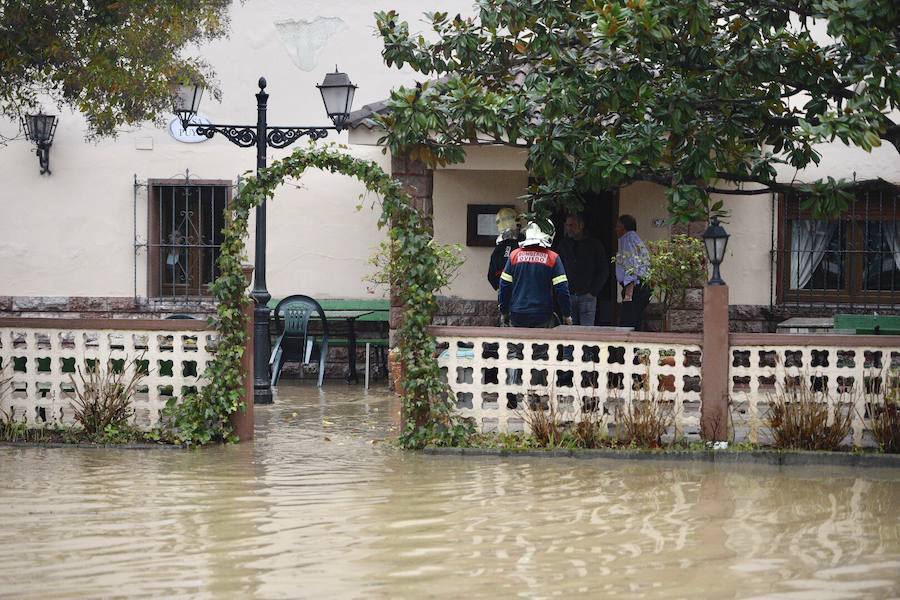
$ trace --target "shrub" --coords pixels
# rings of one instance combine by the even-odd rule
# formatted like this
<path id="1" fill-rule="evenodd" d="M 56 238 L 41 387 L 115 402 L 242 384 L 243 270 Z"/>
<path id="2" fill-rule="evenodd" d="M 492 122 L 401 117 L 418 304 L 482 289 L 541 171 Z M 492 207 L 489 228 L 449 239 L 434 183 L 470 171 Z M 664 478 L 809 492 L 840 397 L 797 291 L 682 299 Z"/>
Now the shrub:
<path id="1" fill-rule="evenodd" d="M 707 275 L 706 268 L 705 250 L 702 240 L 692 236 L 677 234 L 666 240 L 652 241 L 647 243 L 649 255 L 649 268 L 646 276 L 642 277 L 642 282 L 652 289 L 654 296 L 659 303 L 667 320 L 671 307 L 684 303 L 686 291 L 691 288 L 702 286 Z M 635 262 L 631 257 L 623 257 L 629 265 Z M 627 271 L 634 275 L 635 267 L 625 267 Z M 667 323 L 663 326 L 668 329 Z"/>
<path id="2" fill-rule="evenodd" d="M 814 391 L 810 386 L 808 376 L 799 377 L 799 382 L 788 386 L 782 385 L 771 399 L 767 425 L 771 432 L 774 446 L 778 448 L 789 448 L 811 450 L 839 450 L 851 430 L 853 412 L 851 402 L 839 399 L 833 403 L 829 403 L 828 393 Z"/>
<path id="3" fill-rule="evenodd" d="M 615 411 L 616 423 L 616 437 L 622 444 L 647 448 L 662 448 L 662 438 L 673 425 L 675 420 L 675 413 L 671 403 L 659 400 L 655 395 L 646 392 L 638 399 L 633 401 L 625 407 L 617 406 Z"/>
<path id="4" fill-rule="evenodd" d="M 529 393 L 525 402 L 525 409 L 521 412 L 523 420 L 528 424 L 532 438 L 539 447 L 553 447 L 559 445 L 565 434 L 565 429 L 562 416 L 555 402 L 552 401 L 553 394 L 551 389 L 551 394 L 547 395 L 548 400 L 544 403 L 543 396 L 533 393 Z"/>
<path id="5" fill-rule="evenodd" d="M 580 420 L 574 424 L 573 435 L 578 448 L 597 448 L 603 446 L 606 438 L 602 431 L 597 415 L 597 411 L 588 411 L 582 410 Z"/>
<path id="6" fill-rule="evenodd" d="M 136 388 L 145 376 L 143 370 L 138 368 L 137 362 L 142 356 L 125 363 L 124 368 L 115 369 L 109 360 L 102 363 L 98 360 L 86 369 L 86 376 L 79 365 L 77 372 L 80 382 L 70 375 L 70 379 L 74 387 L 74 398 L 72 402 L 75 421 L 82 426 L 86 435 L 93 439 L 104 439 L 111 431 L 120 443 L 121 433 L 125 431 L 134 431 L 128 422 L 133 415 L 132 400 Z"/>

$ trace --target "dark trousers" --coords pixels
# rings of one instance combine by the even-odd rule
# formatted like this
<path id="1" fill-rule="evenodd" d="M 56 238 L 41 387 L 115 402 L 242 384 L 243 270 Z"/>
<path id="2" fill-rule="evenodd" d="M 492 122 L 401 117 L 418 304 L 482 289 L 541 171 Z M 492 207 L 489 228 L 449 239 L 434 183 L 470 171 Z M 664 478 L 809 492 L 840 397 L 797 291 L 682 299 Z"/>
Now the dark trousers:
<path id="1" fill-rule="evenodd" d="M 525 313 L 510 313 L 510 322 L 513 327 L 542 328 L 551 328 L 556 326 L 556 322 L 554 316 L 540 315 Z"/>
<path id="2" fill-rule="evenodd" d="M 634 327 L 637 332 L 643 330 L 644 322 L 644 312 L 650 301 L 652 293 L 648 286 L 635 284 L 631 301 L 623 301 L 620 305 L 619 322 L 619 326 L 628 327 Z M 624 287 L 622 293 L 624 299 Z"/>

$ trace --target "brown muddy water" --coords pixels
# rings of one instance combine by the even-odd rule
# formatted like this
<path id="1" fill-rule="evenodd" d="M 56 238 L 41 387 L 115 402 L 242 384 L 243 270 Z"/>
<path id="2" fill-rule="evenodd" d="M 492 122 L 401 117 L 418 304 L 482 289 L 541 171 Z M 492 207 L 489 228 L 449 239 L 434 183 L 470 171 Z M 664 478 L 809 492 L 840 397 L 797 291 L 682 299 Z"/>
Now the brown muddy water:
<path id="1" fill-rule="evenodd" d="M 159 598 L 777 598 L 826 600 L 900 597 L 900 472 L 865 469 L 703 465 L 572 459 L 426 456 L 390 448 L 381 441 L 391 434 L 397 405 L 390 395 L 328 381 L 324 390 L 285 381 L 274 406 L 257 408 L 258 439 L 250 444 L 193 451 L 0 448 L 0 597 L 18 598 L 146 597 Z"/>

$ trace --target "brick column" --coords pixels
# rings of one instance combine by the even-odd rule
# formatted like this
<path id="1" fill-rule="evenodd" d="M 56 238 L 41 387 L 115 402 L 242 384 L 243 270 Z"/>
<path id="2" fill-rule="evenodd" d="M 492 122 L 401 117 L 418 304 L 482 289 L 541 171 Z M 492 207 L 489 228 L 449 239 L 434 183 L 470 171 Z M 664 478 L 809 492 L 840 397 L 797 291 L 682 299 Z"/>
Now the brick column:
<path id="1" fill-rule="evenodd" d="M 391 161 L 392 177 L 403 183 L 405 191 L 411 195 L 414 201 L 414 205 L 424 220 L 429 229 L 433 234 L 433 170 L 428 168 L 424 163 L 406 158 L 394 156 Z M 402 322 L 404 307 L 395 289 L 391 289 L 390 296 L 390 346 L 394 346 L 395 331 L 399 328 Z"/>
<path id="2" fill-rule="evenodd" d="M 728 287 L 724 285 L 708 285 L 704 288 L 703 303 L 703 332 L 701 398 L 701 427 L 703 439 L 707 441 L 726 441 L 728 437 L 728 383 L 730 350 L 729 345 L 729 312 Z"/>
<path id="3" fill-rule="evenodd" d="M 254 305 L 250 303 L 243 307 L 245 319 L 245 347 L 241 365 L 244 379 L 244 409 L 231 414 L 230 421 L 240 442 L 252 440 L 254 436 L 254 404 L 253 399 L 254 389 L 253 366 L 253 313 Z M 253 265 L 241 265 L 248 287 L 252 281 Z"/>

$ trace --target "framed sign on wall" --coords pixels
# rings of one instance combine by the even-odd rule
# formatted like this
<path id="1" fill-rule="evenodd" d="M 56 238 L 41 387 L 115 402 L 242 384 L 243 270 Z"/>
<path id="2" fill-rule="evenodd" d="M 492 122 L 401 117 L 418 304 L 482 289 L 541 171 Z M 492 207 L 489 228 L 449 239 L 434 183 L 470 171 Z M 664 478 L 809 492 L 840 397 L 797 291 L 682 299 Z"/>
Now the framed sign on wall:
<path id="1" fill-rule="evenodd" d="M 499 210 L 505 208 L 517 208 L 511 204 L 468 204 L 467 209 L 467 229 L 466 242 L 467 246 L 475 246 L 494 247 L 499 233 L 496 223 L 496 215 Z"/>

